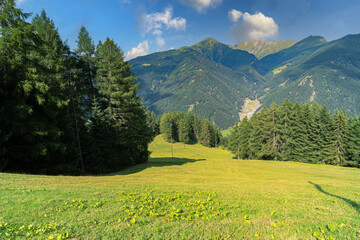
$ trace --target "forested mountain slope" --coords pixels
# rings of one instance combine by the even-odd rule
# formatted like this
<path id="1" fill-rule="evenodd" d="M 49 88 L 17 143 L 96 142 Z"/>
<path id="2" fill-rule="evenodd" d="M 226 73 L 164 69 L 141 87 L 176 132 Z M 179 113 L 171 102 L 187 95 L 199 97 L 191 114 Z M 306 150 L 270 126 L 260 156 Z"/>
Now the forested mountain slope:
<path id="1" fill-rule="evenodd" d="M 192 46 L 148 55 L 131 60 L 132 69 L 137 77 L 141 87 L 139 94 L 144 100 L 144 104 L 157 114 L 161 114 L 167 111 L 176 111 L 193 112 L 204 116 L 223 128 L 231 126 L 235 121 L 239 121 L 239 114 L 246 98 L 254 100 L 258 99 L 262 105 L 270 106 L 272 102 L 282 103 L 287 97 L 290 101 L 303 103 L 316 101 L 320 104 L 326 103 L 332 111 L 345 107 L 349 114 L 360 114 L 360 98 L 356 92 L 360 87 L 360 34 L 356 35 L 349 35 L 334 41 L 328 42 L 321 36 L 310 36 L 282 50 L 264 57 L 260 60 L 252 54 L 221 43 L 211 38 L 206 39 Z M 257 48 L 255 54 L 266 51 L 270 44 L 262 44 L 265 49 Z"/>
<path id="2" fill-rule="evenodd" d="M 137 58 L 131 61 L 133 70 L 138 78 L 141 88 L 139 92 L 141 97 L 144 98 L 144 104 L 157 114 L 161 114 L 166 111 L 192 111 L 209 119 L 222 127 L 226 127 L 231 125 L 238 120 L 238 113 L 243 104 L 243 100 L 247 97 L 253 97 L 253 93 L 258 85 L 262 85 L 264 80 L 261 74 L 267 72 L 267 67 L 262 63 L 253 55 L 241 50 L 235 50 L 213 39 L 207 39 L 191 47 L 187 47 L 153 54 L 146 56 Z"/>
<path id="3" fill-rule="evenodd" d="M 358 92 L 360 88 L 360 34 L 355 35 L 349 35 L 341 39 L 330 42 L 323 46 L 301 61 L 296 59 L 300 64 L 290 66 L 280 73 L 276 74 L 261 87 L 266 92 L 264 96 L 263 103 L 269 105 L 273 102 L 281 103 L 286 98 L 293 102 L 311 102 L 315 101 L 321 104 L 326 103 L 331 110 L 340 109 L 344 107 L 350 114 L 360 114 L 360 96 Z"/>

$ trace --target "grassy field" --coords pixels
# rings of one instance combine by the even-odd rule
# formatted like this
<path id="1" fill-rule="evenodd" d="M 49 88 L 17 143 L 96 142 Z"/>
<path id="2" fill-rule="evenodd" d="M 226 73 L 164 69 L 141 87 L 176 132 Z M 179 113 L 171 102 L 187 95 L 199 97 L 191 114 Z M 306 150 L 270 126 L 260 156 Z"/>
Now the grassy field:
<path id="1" fill-rule="evenodd" d="M 230 153 L 221 149 L 210 149 L 197 145 L 186 145 L 185 151 L 183 144 L 174 144 L 174 158 L 170 157 L 170 145 L 165 143 L 159 135 L 151 145 L 152 157 L 148 163 L 106 176 L 69 177 L 65 176 L 40 176 L 17 174 L 0 174 L 0 239 L 44 239 L 100 239 L 278 239 L 360 239 L 360 169 L 286 162 L 237 160 L 233 159 Z"/>

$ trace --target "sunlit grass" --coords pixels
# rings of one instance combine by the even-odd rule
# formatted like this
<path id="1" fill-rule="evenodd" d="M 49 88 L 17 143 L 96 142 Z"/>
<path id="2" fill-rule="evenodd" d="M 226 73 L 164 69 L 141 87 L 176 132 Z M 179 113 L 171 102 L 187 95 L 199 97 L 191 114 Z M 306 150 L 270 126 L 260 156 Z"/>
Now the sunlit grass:
<path id="1" fill-rule="evenodd" d="M 136 166 L 120 172 L 105 176 L 68 177 L 64 176 L 39 176 L 16 174 L 0 174 L 0 239 L 28 238 L 67 239 L 97 239 L 101 238 L 116 239 L 160 239 L 281 239 L 358 239 L 360 235 L 360 170 L 340 167 L 287 162 L 236 160 L 226 150 L 206 148 L 200 145 L 185 145 L 179 143 L 173 144 L 174 158 L 170 158 L 171 148 L 159 135 L 151 145 L 152 157 L 149 163 Z"/>

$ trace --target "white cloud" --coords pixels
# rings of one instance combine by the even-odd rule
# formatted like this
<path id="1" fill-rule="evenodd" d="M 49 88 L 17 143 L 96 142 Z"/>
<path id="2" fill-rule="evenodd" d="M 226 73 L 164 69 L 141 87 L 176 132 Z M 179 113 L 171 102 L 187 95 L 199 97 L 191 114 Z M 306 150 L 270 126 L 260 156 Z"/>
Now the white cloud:
<path id="1" fill-rule="evenodd" d="M 173 17 L 173 9 L 171 8 L 166 8 L 163 13 L 159 12 L 150 14 L 144 14 L 141 20 L 141 24 L 143 29 L 143 33 L 144 35 L 152 31 L 160 30 L 161 29 L 165 27 L 167 29 L 173 28 L 179 31 L 180 30 L 186 30 L 186 19 L 178 17 L 174 18 Z"/>
<path id="2" fill-rule="evenodd" d="M 233 9 L 232 10 L 228 12 L 229 18 L 230 18 L 232 22 L 236 22 L 242 17 L 243 13 L 240 11 Z"/>
<path id="3" fill-rule="evenodd" d="M 258 40 L 266 40 L 277 37 L 279 30 L 279 28 L 273 18 L 266 16 L 260 12 L 256 13 L 252 15 L 246 12 L 240 16 L 237 20 L 242 19 L 242 22 L 233 26 L 231 29 L 230 33 L 237 41 Z"/>
<path id="4" fill-rule="evenodd" d="M 156 39 L 156 41 L 157 45 L 161 48 L 166 44 L 165 40 L 160 36 L 159 35 Z"/>
<path id="5" fill-rule="evenodd" d="M 160 30 L 157 30 L 153 31 L 154 36 L 155 35 L 159 35 L 157 36 L 162 35 L 163 32 Z"/>
<path id="6" fill-rule="evenodd" d="M 131 49 L 126 55 L 125 60 L 128 61 L 134 58 L 141 56 L 147 55 L 149 52 L 149 45 L 147 40 L 138 44 L 138 46 Z"/>
<path id="7" fill-rule="evenodd" d="M 200 13 L 205 13 L 209 7 L 214 8 L 215 8 L 222 4 L 222 1 L 224 0 L 181 0 L 179 1 L 194 8 Z"/>

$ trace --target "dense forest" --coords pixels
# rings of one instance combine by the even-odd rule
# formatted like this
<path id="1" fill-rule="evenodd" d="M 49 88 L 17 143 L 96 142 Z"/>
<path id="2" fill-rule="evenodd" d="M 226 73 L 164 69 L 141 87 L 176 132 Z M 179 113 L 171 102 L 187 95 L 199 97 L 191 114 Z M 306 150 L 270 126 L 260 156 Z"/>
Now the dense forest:
<path id="1" fill-rule="evenodd" d="M 73 51 L 62 41 L 52 20 L 47 17 L 45 11 L 33 17 L 31 23 L 26 21 L 30 15 L 16 8 L 13 0 L 0 1 L 0 146 L 0 171 L 52 174 L 75 174 L 112 172 L 134 164 L 146 162 L 149 156 L 148 145 L 153 138 L 154 132 L 148 124 L 145 108 L 141 104 L 141 100 L 137 95 L 138 85 L 128 63 L 124 62 L 124 52 L 109 38 L 95 46 L 86 29 L 82 27 L 78 35 L 77 48 Z"/>
<path id="2" fill-rule="evenodd" d="M 167 142 L 182 142 L 185 144 L 190 143 L 194 143 L 198 142 L 207 147 L 218 147 L 221 143 L 221 129 L 217 126 L 215 124 L 211 124 L 210 121 L 193 113 L 185 113 L 177 111 L 178 112 L 166 113 L 163 114 L 160 119 L 160 132 Z"/>
<path id="3" fill-rule="evenodd" d="M 297 102 L 294 106 L 287 98 L 280 107 L 275 102 L 271 105 L 270 109 L 265 107 L 258 113 L 253 116 L 249 121 L 246 117 L 241 123 L 234 126 L 228 140 L 228 146 L 238 159 L 259 159 L 268 160 L 291 161 L 310 163 L 319 163 L 346 166 L 355 167 L 360 167 L 360 117 L 348 117 L 344 109 L 343 109 L 332 114 L 325 105 L 321 107 L 316 103 L 310 105 L 306 103 L 301 105 Z"/>

